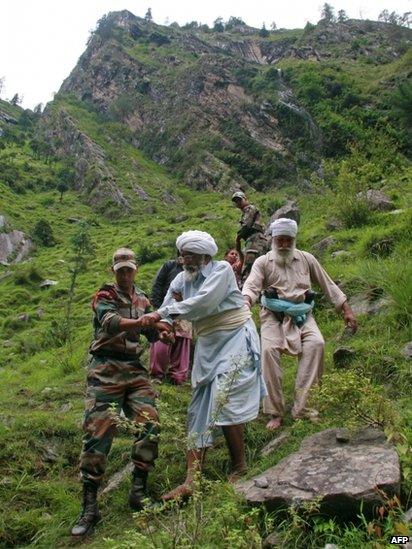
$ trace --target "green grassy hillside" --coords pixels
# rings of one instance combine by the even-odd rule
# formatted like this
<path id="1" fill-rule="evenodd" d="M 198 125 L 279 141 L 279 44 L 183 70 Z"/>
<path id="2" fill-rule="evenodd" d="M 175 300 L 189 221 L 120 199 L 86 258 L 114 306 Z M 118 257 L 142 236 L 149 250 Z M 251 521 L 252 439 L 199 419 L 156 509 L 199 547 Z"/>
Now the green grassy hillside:
<path id="1" fill-rule="evenodd" d="M 411 169 L 407 157 L 408 129 L 395 131 L 394 118 L 384 122 L 396 101 L 397 85 L 411 69 L 408 54 L 385 65 L 357 64 L 352 59 L 343 70 L 330 61 L 314 66 L 312 61 L 282 60 L 283 75 L 312 116 L 326 144 L 335 138 L 340 154 L 324 152 L 320 168 L 298 186 L 286 182 L 281 190 L 250 191 L 250 199 L 259 206 L 265 219 L 289 197 L 297 200 L 302 214 L 297 246 L 315 253 L 349 296 L 364 295 L 374 304 L 381 304 L 377 314 L 359 314 L 360 331 L 352 338 L 344 334 L 342 321 L 321 297 L 315 314 L 326 340 L 326 370 L 322 388 L 314 390 L 312 400 L 321 413 L 319 424 L 287 420 L 284 429 L 291 433 L 287 444 L 265 458 L 259 452 L 270 439 L 263 417 L 247 426 L 247 455 L 251 476 L 274 464 L 298 447 L 304 436 L 331 426 L 380 425 L 399 450 L 403 476 L 401 505 L 388 501 L 383 518 L 360 518 L 348 525 L 316 515 L 309 508 L 299 516 L 294 510 L 278 516 L 247 508 L 225 481 L 227 457 L 223 443 L 210 452 L 198 496 L 182 508 L 174 507 L 133 516 L 126 506 L 128 479 L 101 501 L 103 517 L 89 547 L 158 547 L 257 548 L 268 533 L 277 530 L 284 547 L 321 547 L 330 542 L 349 549 L 386 547 L 389 534 L 406 532 L 399 511 L 411 506 L 412 460 L 409 448 L 412 441 L 411 367 L 401 350 L 411 338 L 412 295 L 410 262 L 411 206 Z M 87 102 L 66 94 L 61 96 L 47 109 L 48 125 L 53 124 L 62 110 L 74 121 L 75 127 L 103 150 L 105 164 L 129 205 L 122 210 L 109 199 L 90 201 L 93 185 L 80 187 L 75 179 L 61 195 L 58 187 L 73 159 L 52 155 L 39 137 L 40 123 L 37 116 L 1 101 L 0 108 L 18 123 L 0 121 L 0 214 L 7 218 L 7 230 L 18 229 L 33 237 L 36 246 L 28 259 L 18 264 L 0 265 L 0 406 L 0 545 L 6 547 L 64 547 L 72 544 L 67 532 L 78 514 L 80 499 L 77 464 L 81 443 L 85 365 L 91 333 L 91 296 L 108 279 L 111 254 L 118 245 L 132 247 L 140 257 L 138 284 L 148 293 L 159 265 L 174 255 L 174 241 L 181 231 L 193 228 L 209 231 L 219 242 L 219 259 L 233 242 L 239 215 L 226 194 L 192 190 L 176 175 L 149 159 L 135 145 L 128 125 L 103 116 Z M 191 388 L 161 385 L 159 403 L 162 425 L 160 456 L 149 482 L 155 497 L 184 478 L 184 422 Z M 69 292 L 73 265 L 73 238 L 86 230 L 95 251 L 77 277 L 73 296 Z M 116 440 L 109 459 L 108 477 L 123 468 L 129 460 L 130 436 L 123 432 Z M 371 188 L 385 191 L 397 209 L 387 212 L 373 211 L 357 194 Z M 264 77 L 269 67 L 244 75 L 244 88 L 258 86 L 261 94 L 271 94 Z M 350 346 L 356 353 L 346 369 L 334 368 L 332 354 L 338 346 Z M 284 363 L 287 402 L 291 402 L 297 363 L 289 358 Z M 35 226 L 43 219 L 50 224 L 54 242 L 42 239 Z M 316 251 L 316 243 L 326 236 L 334 237 L 326 251 Z M 47 277 L 58 282 L 46 290 L 38 286 Z M 68 338 L 67 304 L 74 299 Z M 292 120 L 288 132 L 299 134 L 299 129 Z M 399 112 L 399 129 L 404 122 L 402 108 Z"/>

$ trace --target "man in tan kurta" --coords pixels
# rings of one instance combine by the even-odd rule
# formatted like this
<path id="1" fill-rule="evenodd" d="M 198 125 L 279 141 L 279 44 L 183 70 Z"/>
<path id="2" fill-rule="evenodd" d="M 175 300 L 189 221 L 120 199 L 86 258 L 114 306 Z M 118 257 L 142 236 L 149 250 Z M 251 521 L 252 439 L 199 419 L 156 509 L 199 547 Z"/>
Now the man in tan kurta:
<path id="1" fill-rule="evenodd" d="M 292 415 L 294 419 L 308 417 L 310 411 L 305 407 L 311 386 L 319 380 L 323 372 L 324 352 L 324 340 L 313 316 L 309 313 L 303 325 L 299 327 L 291 316 L 277 314 L 266 308 L 261 308 L 261 329 L 263 374 L 269 394 L 264 401 L 264 413 L 273 416 L 267 425 L 268 429 L 276 429 L 281 425 L 284 412 L 284 400 L 282 390 L 282 371 L 280 365 L 280 357 L 282 352 L 299 358 Z M 338 312 L 342 313 L 345 322 L 354 332 L 357 328 L 356 320 L 347 302 L 347 297 L 332 280 L 313 255 L 295 248 L 295 240 L 298 226 L 294 220 L 282 218 L 271 224 L 272 242 L 272 250 L 257 259 L 253 265 L 251 272 L 243 287 L 242 293 L 250 306 L 257 302 L 263 290 L 276 290 L 279 299 L 295 303 L 303 303 L 314 283 L 318 285 Z"/>

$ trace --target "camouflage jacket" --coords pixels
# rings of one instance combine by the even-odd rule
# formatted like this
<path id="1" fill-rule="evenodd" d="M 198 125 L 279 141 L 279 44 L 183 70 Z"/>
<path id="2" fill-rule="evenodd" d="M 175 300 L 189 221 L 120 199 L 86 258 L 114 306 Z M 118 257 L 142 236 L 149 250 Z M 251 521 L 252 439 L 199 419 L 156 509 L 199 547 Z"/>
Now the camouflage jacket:
<path id="1" fill-rule="evenodd" d="M 260 220 L 260 213 L 256 206 L 250 204 L 242 209 L 242 215 L 239 222 L 240 227 L 237 233 L 240 238 L 246 240 L 253 234 L 257 232 L 263 232 L 264 230 L 263 226 Z"/>
<path id="2" fill-rule="evenodd" d="M 158 332 L 154 329 L 137 329 L 133 331 L 120 331 L 119 324 L 121 318 L 136 319 L 150 311 L 150 302 L 144 293 L 135 286 L 132 297 L 125 293 L 115 284 L 105 284 L 95 295 L 92 302 L 92 306 L 94 314 L 93 320 L 94 336 L 90 349 L 90 353 L 100 355 L 113 355 L 127 358 L 140 356 L 144 349 L 140 341 L 140 334 L 145 335 L 149 341 L 156 341 Z"/>

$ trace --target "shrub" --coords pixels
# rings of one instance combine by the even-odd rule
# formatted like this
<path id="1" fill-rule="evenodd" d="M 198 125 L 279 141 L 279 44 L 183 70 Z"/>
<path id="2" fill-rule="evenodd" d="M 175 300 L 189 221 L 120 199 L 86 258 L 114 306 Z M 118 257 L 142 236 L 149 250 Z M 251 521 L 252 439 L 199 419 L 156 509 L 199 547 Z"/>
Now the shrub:
<path id="1" fill-rule="evenodd" d="M 51 247 L 55 245 L 55 239 L 53 235 L 52 227 L 48 221 L 44 219 L 40 219 L 36 224 L 33 230 L 33 239 L 38 243 L 42 245 L 47 247 Z"/>
<path id="2" fill-rule="evenodd" d="M 40 282 L 43 278 L 43 277 L 39 270 L 33 264 L 28 266 L 21 266 L 19 270 L 15 274 L 14 280 L 17 285 L 31 285 Z"/>
<path id="3" fill-rule="evenodd" d="M 148 245 L 142 245 L 137 253 L 138 262 L 141 264 L 150 263 L 160 258 L 164 255 L 162 248 L 156 247 L 152 247 Z"/>

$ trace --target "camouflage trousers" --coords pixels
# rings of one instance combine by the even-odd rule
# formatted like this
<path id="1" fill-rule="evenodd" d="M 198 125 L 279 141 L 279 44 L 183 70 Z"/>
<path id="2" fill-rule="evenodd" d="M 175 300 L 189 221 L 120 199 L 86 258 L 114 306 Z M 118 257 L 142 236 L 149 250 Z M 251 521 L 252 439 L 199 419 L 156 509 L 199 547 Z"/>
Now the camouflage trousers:
<path id="1" fill-rule="evenodd" d="M 152 468 L 158 453 L 158 415 L 155 405 L 156 393 L 153 388 L 147 372 L 138 360 L 121 360 L 105 357 L 92 356 L 88 366 L 87 385 L 85 405 L 83 449 L 80 458 L 80 469 L 82 481 L 99 485 L 105 472 L 107 459 L 116 430 L 116 416 L 122 409 L 126 417 L 136 425 L 131 455 L 133 461 L 136 468 L 146 471 Z"/>
<path id="2" fill-rule="evenodd" d="M 255 260 L 262 255 L 266 254 L 270 249 L 271 244 L 269 238 L 260 232 L 256 232 L 247 239 L 245 243 L 244 254 L 244 261 L 241 274 L 241 278 L 242 286 L 245 281 L 249 275 L 251 271 L 252 266 Z"/>

